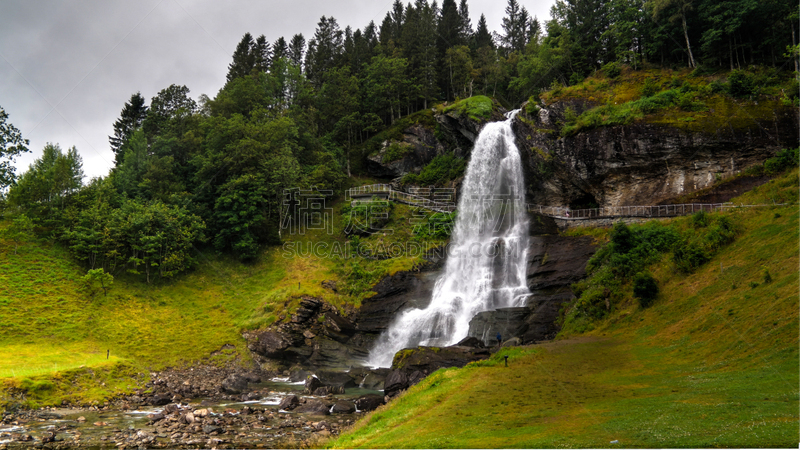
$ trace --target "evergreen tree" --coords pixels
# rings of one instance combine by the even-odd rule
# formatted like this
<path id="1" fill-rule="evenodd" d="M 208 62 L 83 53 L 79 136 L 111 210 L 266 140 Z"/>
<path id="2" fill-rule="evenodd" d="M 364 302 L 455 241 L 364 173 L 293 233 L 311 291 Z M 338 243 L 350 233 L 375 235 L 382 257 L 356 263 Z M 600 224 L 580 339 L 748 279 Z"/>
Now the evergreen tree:
<path id="1" fill-rule="evenodd" d="M 302 33 L 293 35 L 288 48 L 288 56 L 290 61 L 295 65 L 302 68 L 302 64 L 305 50 L 306 41 Z"/>
<path id="2" fill-rule="evenodd" d="M 528 14 L 524 7 L 520 7 L 519 3 L 515 0 L 509 0 L 505 11 L 506 15 L 502 20 L 502 27 L 504 32 L 503 39 L 504 46 L 510 51 L 522 52 L 527 43 L 528 23 Z"/>
<path id="3" fill-rule="evenodd" d="M 541 32 L 541 27 L 537 17 L 535 16 L 529 23 L 528 38 L 528 42 L 538 42 Z"/>
<path id="4" fill-rule="evenodd" d="M 138 92 L 131 96 L 130 100 L 126 102 L 120 114 L 120 118 L 113 123 L 114 135 L 109 137 L 109 141 L 111 148 L 115 155 L 115 166 L 121 162 L 122 155 L 120 153 L 120 149 L 133 133 L 137 129 L 141 126 L 146 116 L 148 107 L 145 104 L 145 98 Z"/>
<path id="5" fill-rule="evenodd" d="M 314 36 L 309 42 L 308 51 L 306 55 L 306 73 L 308 78 L 316 88 L 321 87 L 324 80 L 325 73 L 336 66 L 343 51 L 343 34 L 335 18 L 322 16 L 319 22 Z"/>
<path id="6" fill-rule="evenodd" d="M 255 62 L 255 56 L 253 50 L 254 43 L 251 34 L 247 31 L 235 49 L 232 62 L 229 66 L 229 70 L 226 79 L 229 82 L 236 78 L 249 75 L 253 69 Z"/>
<path id="7" fill-rule="evenodd" d="M 460 0 L 458 11 L 460 19 L 460 28 L 459 32 L 461 41 L 463 43 L 470 43 L 472 39 L 473 35 L 473 31 L 470 17 L 468 7 L 467 0 Z"/>
<path id="8" fill-rule="evenodd" d="M 273 62 L 278 59 L 283 58 L 287 58 L 289 55 L 288 51 L 288 47 L 284 37 L 279 37 L 275 42 L 272 47 L 273 47 Z"/>
<path id="9" fill-rule="evenodd" d="M 264 35 L 260 35 L 256 40 L 252 49 L 254 65 L 253 66 L 253 70 L 260 72 L 267 72 L 269 69 L 271 61 L 271 46 Z"/>
<path id="10" fill-rule="evenodd" d="M 491 33 L 489 32 L 485 16 L 481 14 L 475 34 L 475 45 L 477 49 L 485 47 L 494 47 L 494 44 Z"/>

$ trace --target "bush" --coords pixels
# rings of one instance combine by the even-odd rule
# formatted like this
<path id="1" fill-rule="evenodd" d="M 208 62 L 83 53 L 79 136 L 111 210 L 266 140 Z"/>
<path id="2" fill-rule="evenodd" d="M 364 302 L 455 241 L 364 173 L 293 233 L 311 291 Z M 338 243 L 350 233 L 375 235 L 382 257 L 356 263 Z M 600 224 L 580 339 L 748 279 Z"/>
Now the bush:
<path id="1" fill-rule="evenodd" d="M 645 272 L 635 275 L 633 282 L 633 291 L 634 295 L 639 301 L 640 305 L 644 308 L 650 306 L 657 296 L 659 291 L 656 279 L 649 272 Z"/>
<path id="2" fill-rule="evenodd" d="M 758 88 L 752 75 L 742 70 L 733 70 L 728 77 L 728 91 L 730 95 L 739 98 L 748 97 L 752 95 L 757 95 L 758 91 Z"/>
<path id="3" fill-rule="evenodd" d="M 654 78 L 647 78 L 644 84 L 641 88 L 640 91 L 643 97 L 648 97 L 652 96 L 658 92 L 660 88 L 656 82 Z"/>
<path id="4" fill-rule="evenodd" d="M 410 173 L 404 176 L 402 180 L 402 184 L 414 184 L 420 186 L 428 186 L 435 185 L 440 186 L 451 180 L 455 179 L 463 175 L 467 165 L 465 160 L 457 157 L 453 154 L 446 154 L 437 156 L 417 174 Z"/>
<path id="5" fill-rule="evenodd" d="M 793 149 L 784 149 L 777 153 L 775 157 L 767 159 L 764 164 L 764 169 L 766 173 L 771 174 L 779 173 L 790 168 L 797 167 L 800 161 L 800 148 L 795 148 Z"/>
<path id="6" fill-rule="evenodd" d="M 616 62 L 609 62 L 602 67 L 603 72 L 607 78 L 616 78 L 621 74 L 622 68 L 620 64 Z"/>

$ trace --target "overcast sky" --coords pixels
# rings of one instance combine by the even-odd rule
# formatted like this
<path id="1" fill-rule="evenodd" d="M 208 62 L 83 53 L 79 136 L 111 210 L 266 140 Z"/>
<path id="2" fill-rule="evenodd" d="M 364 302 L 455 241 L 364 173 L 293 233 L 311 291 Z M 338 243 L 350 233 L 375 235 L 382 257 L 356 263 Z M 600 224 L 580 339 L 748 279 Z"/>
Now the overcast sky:
<path id="1" fill-rule="evenodd" d="M 242 0 L 221 2 L 217 0 L 58 1 L 0 0 L 0 105 L 10 116 L 8 120 L 29 140 L 32 152 L 17 159 L 18 175 L 39 155 L 47 142 L 57 143 L 64 149 L 76 146 L 83 158 L 86 177 L 106 176 L 114 159 L 107 143 L 123 105 L 138 90 L 147 100 L 171 84 L 186 85 L 195 99 L 202 93 L 213 98 L 224 83 L 232 53 L 244 33 L 264 34 L 270 42 L 299 33 L 310 39 L 321 16 L 334 16 L 341 27 L 363 28 L 372 19 L 379 25 L 394 0 Z M 468 0 L 473 27 L 477 24 L 481 13 L 486 14 L 489 30 L 500 31 L 506 0 Z M 520 4 L 543 22 L 549 19 L 549 10 L 555 0 L 519 0 Z"/>

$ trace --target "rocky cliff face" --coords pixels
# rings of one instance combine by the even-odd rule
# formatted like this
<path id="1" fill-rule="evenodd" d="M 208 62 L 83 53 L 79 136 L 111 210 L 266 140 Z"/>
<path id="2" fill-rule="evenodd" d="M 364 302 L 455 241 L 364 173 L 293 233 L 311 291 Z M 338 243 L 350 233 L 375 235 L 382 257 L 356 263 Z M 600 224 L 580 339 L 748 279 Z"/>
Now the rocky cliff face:
<path id="1" fill-rule="evenodd" d="M 580 207 L 647 205 L 654 204 L 707 187 L 720 178 L 731 176 L 774 155 L 780 149 L 797 145 L 796 112 L 791 108 L 778 107 L 769 116 L 753 117 L 751 121 L 732 121 L 725 126 L 699 123 L 688 126 L 669 126 L 661 124 L 640 122 L 622 126 L 596 128 L 565 137 L 560 135 L 567 108 L 578 114 L 594 105 L 585 102 L 573 100 L 554 103 L 532 115 L 522 113 L 515 124 L 518 143 L 528 161 L 528 202 L 541 205 Z"/>
<path id="2" fill-rule="evenodd" d="M 731 176 L 774 155 L 779 149 L 798 146 L 797 113 L 793 108 L 776 105 L 766 113 L 761 109 L 748 120 L 712 120 L 700 118 L 693 122 L 677 122 L 672 125 L 642 121 L 623 126 L 603 127 L 583 131 L 571 136 L 560 136 L 568 108 L 577 115 L 595 105 L 587 101 L 573 99 L 560 101 L 546 106 L 534 114 L 520 113 L 515 123 L 515 131 L 526 167 L 527 203 L 578 208 L 610 206 L 652 205 L 708 187 L 719 179 Z M 451 152 L 466 159 L 483 123 L 452 113 L 436 115 L 436 129 L 415 125 L 405 130 L 400 140 L 385 142 L 381 150 L 368 158 L 368 170 L 372 176 L 393 179 L 396 183 L 406 173 L 419 173 L 435 156 Z M 732 104 L 732 108 L 747 109 L 747 105 Z M 503 120 L 499 110 L 491 120 Z M 458 189 L 460 179 L 449 185 Z"/>

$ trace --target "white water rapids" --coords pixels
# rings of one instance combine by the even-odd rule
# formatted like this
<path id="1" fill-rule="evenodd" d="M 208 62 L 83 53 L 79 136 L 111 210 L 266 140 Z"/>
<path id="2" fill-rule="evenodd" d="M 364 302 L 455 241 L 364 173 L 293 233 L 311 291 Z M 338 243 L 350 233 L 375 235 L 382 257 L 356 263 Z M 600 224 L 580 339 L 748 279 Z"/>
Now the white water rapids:
<path id="1" fill-rule="evenodd" d="M 526 214 L 522 165 L 512 129 L 512 122 L 518 110 L 507 114 L 507 120 L 487 124 L 476 140 L 463 184 L 457 217 L 443 273 L 436 282 L 430 304 L 424 309 L 411 308 L 402 312 L 378 339 L 369 356 L 367 365 L 374 367 L 389 367 L 396 352 L 402 349 L 419 346 L 445 346 L 455 344 L 467 336 L 470 320 L 479 312 L 505 307 L 522 306 L 530 293 L 525 281 L 528 241 L 528 223 Z"/>

